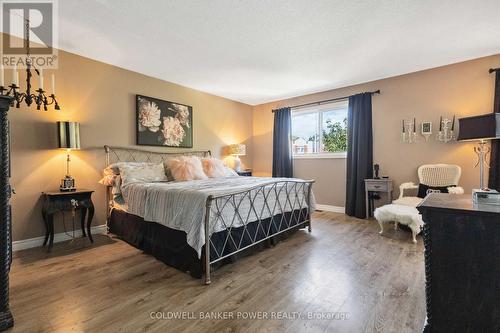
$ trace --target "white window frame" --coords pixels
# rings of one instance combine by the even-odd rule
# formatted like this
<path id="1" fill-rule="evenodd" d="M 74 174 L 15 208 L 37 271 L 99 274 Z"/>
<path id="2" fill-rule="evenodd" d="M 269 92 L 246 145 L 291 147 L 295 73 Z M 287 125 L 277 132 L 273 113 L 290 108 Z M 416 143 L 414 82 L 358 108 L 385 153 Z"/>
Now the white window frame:
<path id="1" fill-rule="evenodd" d="M 321 150 L 323 138 L 322 134 L 323 116 L 323 111 L 331 111 L 343 109 L 348 109 L 348 99 L 334 102 L 311 106 L 298 108 L 292 108 L 292 122 L 294 115 L 300 115 L 313 113 L 317 113 L 318 115 L 317 133 L 319 134 L 319 150 Z M 343 159 L 347 158 L 347 152 L 317 152 L 319 153 L 299 154 L 293 154 L 293 159 L 328 159 L 339 158 Z"/>

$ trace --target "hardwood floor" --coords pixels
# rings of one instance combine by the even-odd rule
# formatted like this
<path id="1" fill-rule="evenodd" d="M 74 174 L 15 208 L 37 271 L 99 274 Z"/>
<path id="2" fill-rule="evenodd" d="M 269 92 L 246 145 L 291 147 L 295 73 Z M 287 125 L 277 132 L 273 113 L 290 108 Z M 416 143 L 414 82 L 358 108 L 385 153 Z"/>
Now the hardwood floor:
<path id="1" fill-rule="evenodd" d="M 165 265 L 122 241 L 104 236 L 95 236 L 95 245 L 89 246 L 84 239 L 56 244 L 51 255 L 38 248 L 15 253 L 11 275 L 11 308 L 15 318 L 14 332 L 136 332 L 147 331 L 170 332 L 282 332 L 422 332 L 425 313 L 423 247 L 420 235 L 416 245 L 411 242 L 411 233 L 387 228 L 383 237 L 379 235 L 377 222 L 353 219 L 341 214 L 322 212 L 315 212 L 313 222 L 313 232 L 301 231 L 276 246 L 221 268 L 213 273 L 213 283 L 209 286 L 201 285 L 200 281 Z M 226 315 L 225 319 L 199 319 L 203 315 Z M 260 315 L 274 318 L 252 320 L 243 316 Z M 189 317 L 184 319 L 168 319 L 173 315 Z M 165 318 L 152 320 L 151 315 Z"/>

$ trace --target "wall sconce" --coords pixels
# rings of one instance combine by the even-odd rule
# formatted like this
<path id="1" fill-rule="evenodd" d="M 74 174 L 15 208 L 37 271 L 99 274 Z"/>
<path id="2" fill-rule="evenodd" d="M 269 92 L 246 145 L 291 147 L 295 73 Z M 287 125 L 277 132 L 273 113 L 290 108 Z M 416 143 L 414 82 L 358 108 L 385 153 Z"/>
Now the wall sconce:
<path id="1" fill-rule="evenodd" d="M 429 139 L 429 138 L 432 134 L 432 122 L 427 122 L 427 121 L 421 123 L 421 135 L 425 137 L 426 143 Z"/>
<path id="2" fill-rule="evenodd" d="M 416 141 L 416 120 L 415 118 L 412 120 L 403 120 L 402 123 L 402 142 L 405 143 L 415 143 Z"/>
<path id="3" fill-rule="evenodd" d="M 448 142 L 456 140 L 456 135 L 454 131 L 455 121 L 455 115 L 454 115 L 452 120 L 450 120 L 446 118 L 440 117 L 440 122 L 439 131 L 437 135 L 437 140 L 444 143 L 448 143 Z"/>

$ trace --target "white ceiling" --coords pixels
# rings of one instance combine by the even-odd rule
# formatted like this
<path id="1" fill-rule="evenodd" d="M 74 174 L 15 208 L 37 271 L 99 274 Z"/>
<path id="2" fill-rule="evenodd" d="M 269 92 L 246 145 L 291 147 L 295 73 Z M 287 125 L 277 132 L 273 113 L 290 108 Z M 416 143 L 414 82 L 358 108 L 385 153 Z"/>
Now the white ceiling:
<path id="1" fill-rule="evenodd" d="M 500 53 L 500 0 L 368 0 L 362 1 L 344 0 L 142 0 L 59 0 L 59 48 L 81 55 L 172 82 L 253 105 L 294 96 L 346 86 L 484 56 Z"/>

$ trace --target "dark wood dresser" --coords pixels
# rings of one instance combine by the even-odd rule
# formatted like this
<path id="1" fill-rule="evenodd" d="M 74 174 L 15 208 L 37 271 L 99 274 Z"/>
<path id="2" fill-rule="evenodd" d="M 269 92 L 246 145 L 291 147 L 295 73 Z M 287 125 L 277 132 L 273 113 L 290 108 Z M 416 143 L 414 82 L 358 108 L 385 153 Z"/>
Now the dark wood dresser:
<path id="1" fill-rule="evenodd" d="M 423 332 L 500 332 L 500 206 L 473 205 L 471 195 L 429 194 L 418 208 L 423 217 L 424 223 L 423 235 L 425 250 L 426 297 L 427 321 Z"/>

